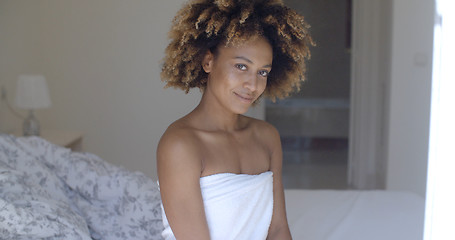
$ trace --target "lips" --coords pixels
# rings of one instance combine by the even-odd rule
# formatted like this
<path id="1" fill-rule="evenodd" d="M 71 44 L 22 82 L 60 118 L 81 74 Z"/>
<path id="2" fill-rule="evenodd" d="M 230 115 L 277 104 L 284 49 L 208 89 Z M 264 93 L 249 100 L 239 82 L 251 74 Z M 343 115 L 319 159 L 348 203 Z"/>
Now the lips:
<path id="1" fill-rule="evenodd" d="M 254 101 L 254 97 L 251 96 L 247 94 L 241 94 L 234 92 L 234 93 L 240 100 L 244 102 L 251 103 Z"/>

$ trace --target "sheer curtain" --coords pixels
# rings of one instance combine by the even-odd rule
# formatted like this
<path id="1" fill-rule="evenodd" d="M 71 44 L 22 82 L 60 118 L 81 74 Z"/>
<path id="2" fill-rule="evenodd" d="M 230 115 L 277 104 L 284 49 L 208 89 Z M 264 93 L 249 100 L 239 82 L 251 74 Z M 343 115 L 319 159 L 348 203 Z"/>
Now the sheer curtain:
<path id="1" fill-rule="evenodd" d="M 455 229 L 453 225 L 455 213 L 455 192 L 454 188 L 455 178 L 455 162 L 454 147 L 455 125 L 455 68 L 454 64 L 455 60 L 455 1 L 451 0 L 436 0 L 436 11 L 434 38 L 433 73 L 430 136 L 428 164 L 428 169 L 425 224 L 424 236 L 424 240 L 455 239 Z"/>
<path id="2" fill-rule="evenodd" d="M 385 83 L 388 78 L 389 66 L 389 55 L 387 50 L 391 47 L 390 42 L 391 0 L 353 0 L 353 29 L 351 56 L 351 95 L 349 149 L 348 178 L 348 186 L 357 189 L 380 189 L 385 187 L 385 162 L 383 161 L 385 152 L 384 145 L 384 127 L 385 119 L 384 109 L 386 94 L 386 88 Z"/>

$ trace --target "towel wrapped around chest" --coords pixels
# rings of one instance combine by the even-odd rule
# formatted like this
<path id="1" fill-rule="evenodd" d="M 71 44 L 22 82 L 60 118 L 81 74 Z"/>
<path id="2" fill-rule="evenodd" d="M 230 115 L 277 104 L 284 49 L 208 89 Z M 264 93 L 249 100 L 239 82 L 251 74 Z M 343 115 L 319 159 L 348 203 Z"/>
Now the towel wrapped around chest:
<path id="1" fill-rule="evenodd" d="M 212 240 L 262 240 L 266 239 L 271 221 L 273 209 L 273 173 L 269 171 L 257 175 L 226 173 L 220 173 L 200 178 L 201 191 L 203 199 L 206 217 L 209 228 L 210 234 Z M 165 228 L 162 235 L 167 240 L 175 239 L 163 209 L 163 223 Z"/>

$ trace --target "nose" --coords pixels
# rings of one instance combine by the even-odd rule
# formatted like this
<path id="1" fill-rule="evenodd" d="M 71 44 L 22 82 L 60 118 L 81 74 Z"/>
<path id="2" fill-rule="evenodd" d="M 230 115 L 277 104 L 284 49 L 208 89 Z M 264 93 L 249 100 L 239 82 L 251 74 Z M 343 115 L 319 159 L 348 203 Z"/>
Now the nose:
<path id="1" fill-rule="evenodd" d="M 245 80 L 243 86 L 251 92 L 255 92 L 257 90 L 258 86 L 258 80 L 256 74 L 248 74 L 248 75 Z"/>

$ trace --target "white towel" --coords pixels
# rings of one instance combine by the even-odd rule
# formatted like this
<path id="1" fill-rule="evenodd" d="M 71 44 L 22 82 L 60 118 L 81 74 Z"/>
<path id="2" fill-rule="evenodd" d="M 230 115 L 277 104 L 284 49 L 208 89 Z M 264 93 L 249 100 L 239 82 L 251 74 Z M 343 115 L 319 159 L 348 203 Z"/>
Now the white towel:
<path id="1" fill-rule="evenodd" d="M 273 173 L 269 171 L 256 175 L 225 173 L 216 174 L 200 178 L 200 184 L 210 235 L 212 240 L 262 240 L 266 239 L 273 212 Z M 171 240 L 175 239 L 163 209 L 163 223 L 165 228 L 162 235 L 167 240 Z"/>

